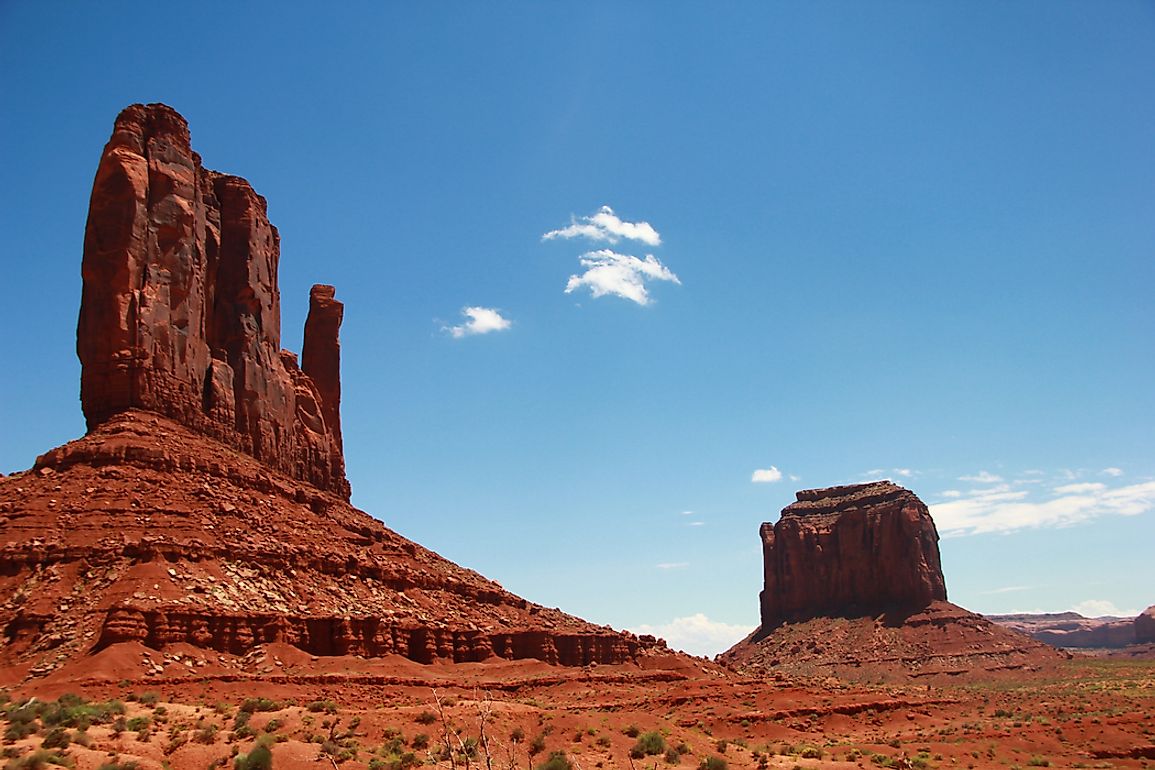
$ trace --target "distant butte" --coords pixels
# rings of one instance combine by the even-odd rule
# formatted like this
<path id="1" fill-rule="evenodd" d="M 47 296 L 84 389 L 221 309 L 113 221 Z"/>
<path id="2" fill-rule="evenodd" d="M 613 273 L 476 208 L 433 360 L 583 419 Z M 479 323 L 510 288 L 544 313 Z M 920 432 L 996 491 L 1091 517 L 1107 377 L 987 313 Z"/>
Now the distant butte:
<path id="1" fill-rule="evenodd" d="M 720 656 L 720 661 L 747 673 L 781 672 L 868 678 L 967 674 L 972 671 L 1027 670 L 1061 658 L 1059 652 L 947 602 L 936 528 L 926 505 L 912 492 L 888 481 L 800 491 L 775 524 L 762 524 L 764 588 L 760 595 L 761 625 L 750 636 Z"/>

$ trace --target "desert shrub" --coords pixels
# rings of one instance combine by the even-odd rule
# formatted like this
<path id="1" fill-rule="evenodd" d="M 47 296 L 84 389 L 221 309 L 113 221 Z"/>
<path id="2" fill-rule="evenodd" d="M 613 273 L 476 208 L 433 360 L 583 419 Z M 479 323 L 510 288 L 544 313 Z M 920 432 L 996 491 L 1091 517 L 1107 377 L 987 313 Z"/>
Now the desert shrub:
<path id="1" fill-rule="evenodd" d="M 137 716 L 127 720 L 125 726 L 128 731 L 137 732 L 143 730 L 147 730 L 151 723 L 151 719 L 146 716 Z"/>
<path id="2" fill-rule="evenodd" d="M 430 725 L 437 721 L 437 715 L 433 712 L 428 710 L 424 710 L 415 717 L 415 721 L 419 724 L 426 725 Z"/>
<path id="3" fill-rule="evenodd" d="M 1027 762 L 1028 765 L 1034 767 L 1049 767 L 1051 763 L 1048 759 L 1034 754 Z"/>
<path id="4" fill-rule="evenodd" d="M 568 759 L 564 751 L 554 751 L 546 761 L 537 766 L 536 770 L 573 770 L 573 765 Z"/>
<path id="5" fill-rule="evenodd" d="M 322 713 L 335 714 L 337 710 L 336 704 L 330 700 L 317 700 L 308 703 L 306 707 L 308 711 L 315 713 Z"/>
<path id="6" fill-rule="evenodd" d="M 429 735 L 421 733 L 414 736 L 410 744 L 413 749 L 418 750 L 423 750 L 428 748 L 430 740 Z"/>
<path id="7" fill-rule="evenodd" d="M 798 755 L 802 758 L 813 759 L 821 759 L 823 755 L 823 751 L 819 748 L 814 746 L 807 745 L 799 747 Z"/>
<path id="8" fill-rule="evenodd" d="M 126 761 L 112 760 L 114 761 L 104 763 L 99 766 L 97 770 L 139 770 L 139 766 L 137 762 L 133 761 Z"/>
<path id="9" fill-rule="evenodd" d="M 258 697 L 244 699 L 239 708 L 240 711 L 249 713 L 260 712 L 271 712 L 281 710 L 281 705 L 277 702 L 268 698 Z"/>
<path id="10" fill-rule="evenodd" d="M 234 764 L 235 770 L 271 770 L 272 766 L 272 754 L 269 748 L 263 743 L 258 743 L 251 751 L 246 754 L 240 754 L 237 756 Z"/>
<path id="11" fill-rule="evenodd" d="M 608 736 L 601 736 L 597 738 L 596 743 L 599 747 L 606 748 L 610 746 L 612 742 Z"/>
<path id="12" fill-rule="evenodd" d="M 676 749 L 671 747 L 672 748 L 667 749 L 664 756 L 665 761 L 669 764 L 680 764 L 681 760 L 681 755 Z"/>
<path id="13" fill-rule="evenodd" d="M 727 770 L 727 763 L 721 757 L 715 756 L 709 756 L 704 758 L 699 765 L 699 770 Z"/>
<path id="14" fill-rule="evenodd" d="M 5 770 L 43 770 L 51 766 L 57 766 L 69 768 L 73 768 L 73 762 L 67 755 L 41 748 L 17 759 L 14 759 L 5 765 Z"/>
<path id="15" fill-rule="evenodd" d="M 651 756 L 662 754 L 667 748 L 665 739 L 658 731 L 652 731 L 640 735 L 630 753 L 635 759 L 644 756 Z"/>
<path id="16" fill-rule="evenodd" d="M 640 735 L 641 731 L 637 726 L 632 724 L 624 728 L 623 733 L 629 737 L 636 738 Z"/>
<path id="17" fill-rule="evenodd" d="M 545 750 L 545 733 L 538 733 L 530 742 L 527 750 L 531 757 Z"/>
<path id="18" fill-rule="evenodd" d="M 216 736 L 219 728 L 216 724 L 202 724 L 198 726 L 193 735 L 193 740 L 198 743 L 208 745 L 214 744 L 216 740 Z"/>
<path id="19" fill-rule="evenodd" d="M 729 742 L 724 739 L 719 739 L 715 745 L 716 751 L 720 754 L 726 753 L 729 743 Z"/>
<path id="20" fill-rule="evenodd" d="M 143 693 L 136 698 L 139 703 L 146 706 L 153 706 L 157 704 L 159 700 L 159 696 L 156 692 L 148 691 Z"/>
<path id="21" fill-rule="evenodd" d="M 43 738 L 41 746 L 46 749 L 51 748 L 67 748 L 71 741 L 70 735 L 66 729 L 59 726 L 50 729 Z"/>
<path id="22" fill-rule="evenodd" d="M 275 718 L 270 720 L 269 720 L 263 728 L 266 733 L 271 733 L 275 732 L 283 726 L 283 721 Z"/>

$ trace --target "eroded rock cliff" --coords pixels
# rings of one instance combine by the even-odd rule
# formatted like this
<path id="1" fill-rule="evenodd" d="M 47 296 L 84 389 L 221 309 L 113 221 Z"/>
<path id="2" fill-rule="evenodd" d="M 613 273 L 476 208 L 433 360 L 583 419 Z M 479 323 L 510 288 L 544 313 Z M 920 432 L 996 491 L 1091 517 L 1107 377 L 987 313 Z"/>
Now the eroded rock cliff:
<path id="1" fill-rule="evenodd" d="M 304 345 L 306 352 L 303 371 L 292 354 L 280 348 L 279 234 L 268 220 L 266 202 L 244 179 L 207 170 L 191 147 L 187 121 L 168 106 L 131 105 L 119 115 L 96 172 L 84 242 L 82 299 L 76 347 L 82 365 L 81 400 L 90 431 L 122 411 L 137 408 L 159 413 L 254 456 L 271 467 L 348 499 L 341 446 L 338 330 L 343 312 L 331 286 L 314 286 Z"/>
<path id="2" fill-rule="evenodd" d="M 786 620 L 823 615 L 853 617 L 894 609 L 919 609 L 947 596 L 940 562 L 937 531 L 926 506 L 911 492 L 888 481 L 873 483 L 798 491 L 796 502 L 784 508 L 779 522 L 760 526 L 764 560 L 764 589 L 760 596 L 762 628 L 766 629 Z"/>

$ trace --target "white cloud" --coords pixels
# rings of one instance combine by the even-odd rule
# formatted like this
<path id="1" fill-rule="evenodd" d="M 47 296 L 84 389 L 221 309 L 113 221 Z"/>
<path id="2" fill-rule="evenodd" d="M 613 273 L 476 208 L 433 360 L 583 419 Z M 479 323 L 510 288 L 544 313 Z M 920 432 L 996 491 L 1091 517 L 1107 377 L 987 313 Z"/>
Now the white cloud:
<path id="1" fill-rule="evenodd" d="M 1091 492 L 1097 492 L 1105 489 L 1106 485 L 1102 483 L 1090 482 L 1074 483 L 1055 487 L 1053 491 L 1058 494 L 1079 494 Z"/>
<path id="2" fill-rule="evenodd" d="M 1103 469 L 1100 473 L 1113 477 L 1118 477 L 1123 475 L 1124 471 L 1117 467 L 1109 467 Z"/>
<path id="3" fill-rule="evenodd" d="M 1106 616 L 1125 617 L 1132 617 L 1137 615 L 1142 611 L 1137 609 L 1120 609 L 1112 601 L 1091 599 L 1083 601 L 1073 606 L 1072 610 L 1086 617 L 1093 618 Z"/>
<path id="4" fill-rule="evenodd" d="M 980 483 L 996 483 L 1004 481 L 1002 477 L 994 474 L 992 474 L 985 470 L 981 470 L 977 475 L 963 476 L 959 477 L 958 480 Z"/>
<path id="5" fill-rule="evenodd" d="M 597 241 L 603 241 L 613 244 L 624 238 L 641 242 L 651 246 L 657 246 L 661 244 L 660 234 L 647 222 L 630 222 L 620 219 L 609 206 L 602 206 L 597 213 L 587 217 L 572 218 L 569 226 L 548 232 L 542 236 L 542 240 L 561 238 L 569 239 L 579 237 Z"/>
<path id="6" fill-rule="evenodd" d="M 892 471 L 897 475 L 903 477 L 910 477 L 914 475 L 913 469 L 905 468 L 896 468 Z"/>
<path id="7" fill-rule="evenodd" d="M 460 312 L 470 320 L 460 325 L 449 327 L 443 327 L 455 338 L 462 338 L 466 336 L 476 335 L 509 329 L 512 322 L 502 316 L 497 309 L 481 307 L 466 307 Z"/>
<path id="8" fill-rule="evenodd" d="M 689 562 L 665 562 L 654 565 L 659 569 L 665 570 L 682 569 L 689 566 Z"/>
<path id="9" fill-rule="evenodd" d="M 690 521 L 692 522 L 687 522 L 686 526 L 697 527 L 704 526 L 704 522 L 700 521 Z"/>
<path id="10" fill-rule="evenodd" d="M 690 616 L 677 618 L 668 623 L 659 625 L 641 625 L 628 629 L 637 634 L 649 634 L 665 639 L 669 646 L 693 655 L 711 656 L 724 651 L 753 631 L 754 626 L 735 625 L 711 620 L 702 612 Z"/>
<path id="11" fill-rule="evenodd" d="M 781 480 L 783 476 L 780 470 L 773 466 L 767 469 L 757 469 L 752 473 L 751 481 L 755 483 L 775 483 Z"/>
<path id="12" fill-rule="evenodd" d="M 653 255 L 648 255 L 643 259 L 630 255 L 620 254 L 606 248 L 582 254 L 579 259 L 580 263 L 586 270 L 582 275 L 570 275 L 564 293 L 570 293 L 584 286 L 589 288 L 594 298 L 610 295 L 622 297 L 643 306 L 649 304 L 650 300 L 645 284 L 647 280 L 669 281 L 681 285 L 680 279 Z"/>
<path id="13" fill-rule="evenodd" d="M 801 481 L 801 477 L 797 475 L 791 474 L 789 476 L 790 481 L 795 482 Z"/>
<path id="14" fill-rule="evenodd" d="M 1112 489 L 1099 485 L 1074 484 L 1055 488 L 1059 496 L 1040 502 L 1029 500 L 1030 490 L 1012 490 L 1008 484 L 971 491 L 967 497 L 931 505 L 930 509 L 938 530 L 946 536 L 958 536 L 1016 531 L 1021 529 L 1071 526 L 1104 516 L 1117 515 L 1130 516 L 1142 514 L 1155 508 L 1155 480 Z"/>
<path id="15" fill-rule="evenodd" d="M 962 496 L 962 492 L 959 490 L 955 490 L 946 490 L 941 493 L 941 496 L 945 498 L 958 498 Z"/>
<path id="16" fill-rule="evenodd" d="M 681 515 L 686 516 L 694 515 L 694 511 L 691 510 L 681 511 Z"/>

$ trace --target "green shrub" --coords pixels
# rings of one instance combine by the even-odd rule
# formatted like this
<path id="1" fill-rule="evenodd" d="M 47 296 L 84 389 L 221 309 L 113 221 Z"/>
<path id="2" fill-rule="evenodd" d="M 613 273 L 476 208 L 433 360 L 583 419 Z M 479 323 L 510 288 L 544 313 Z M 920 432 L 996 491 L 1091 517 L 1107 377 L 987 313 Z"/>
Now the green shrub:
<path id="1" fill-rule="evenodd" d="M 1034 767 L 1049 767 L 1051 763 L 1048 759 L 1034 754 L 1027 762 L 1028 765 Z"/>
<path id="2" fill-rule="evenodd" d="M 114 761 L 104 763 L 98 767 L 98 770 L 139 770 L 139 766 L 137 762 L 133 761 L 126 761 L 112 760 Z"/>
<path id="3" fill-rule="evenodd" d="M 430 740 L 429 735 L 422 733 L 415 735 L 410 744 L 413 749 L 418 750 L 423 750 L 428 748 Z"/>
<path id="4" fill-rule="evenodd" d="M 281 704 L 273 700 L 261 697 L 255 697 L 253 698 L 248 698 L 240 705 L 239 710 L 242 712 L 254 713 L 255 712 L 271 712 L 281 710 Z"/>
<path id="5" fill-rule="evenodd" d="M 70 735 L 66 729 L 60 726 L 57 726 L 50 729 L 45 735 L 42 742 L 41 747 L 46 749 L 51 748 L 67 748 L 71 741 Z"/>
<path id="6" fill-rule="evenodd" d="M 536 770 L 573 770 L 573 765 L 568 759 L 564 751 L 553 751 L 545 762 L 537 766 Z"/>
<path id="7" fill-rule="evenodd" d="M 330 714 L 335 714 L 337 710 L 336 704 L 330 700 L 319 700 L 308 703 L 306 707 L 309 712 L 318 713 L 322 712 Z"/>
<path id="8" fill-rule="evenodd" d="M 5 765 L 5 770 L 42 770 L 52 765 L 69 768 L 73 768 L 73 762 L 67 755 L 50 751 L 42 748 L 24 756 L 13 760 Z"/>
<path id="9" fill-rule="evenodd" d="M 270 749 L 262 743 L 258 743 L 248 754 L 241 754 L 236 757 L 235 764 L 235 770 L 271 770 L 272 766 L 272 755 Z"/>
<path id="10" fill-rule="evenodd" d="M 433 711 L 424 710 L 415 717 L 416 722 L 423 725 L 430 725 L 437 721 L 437 716 Z"/>
<path id="11" fill-rule="evenodd" d="M 672 748 L 667 749 L 664 756 L 665 761 L 669 764 L 680 764 L 681 760 L 681 755 L 676 749 L 671 747 Z"/>
<path id="12" fill-rule="evenodd" d="M 636 738 L 640 735 L 641 731 L 637 726 L 631 724 L 624 729 L 623 732 L 627 737 Z"/>
<path id="13" fill-rule="evenodd" d="M 699 765 L 699 770 L 727 770 L 727 763 L 721 757 L 715 756 L 710 756 L 703 759 Z"/>
<path id="14" fill-rule="evenodd" d="M 652 731 L 640 735 L 630 753 L 635 758 L 639 758 L 643 756 L 652 756 L 661 754 L 667 750 L 666 742 L 663 736 L 658 731 Z"/>

